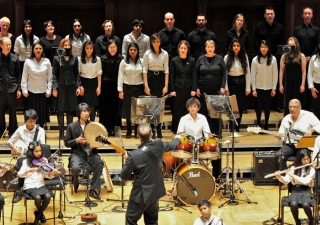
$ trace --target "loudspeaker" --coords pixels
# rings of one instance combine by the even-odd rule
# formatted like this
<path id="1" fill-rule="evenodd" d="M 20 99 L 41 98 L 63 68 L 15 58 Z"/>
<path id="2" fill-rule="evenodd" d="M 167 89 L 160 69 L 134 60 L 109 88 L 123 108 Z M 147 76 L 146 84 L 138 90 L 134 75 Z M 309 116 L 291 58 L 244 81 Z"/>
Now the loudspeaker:
<path id="1" fill-rule="evenodd" d="M 264 178 L 264 176 L 274 172 L 278 170 L 278 164 L 276 158 L 274 154 L 253 153 L 253 165 L 252 172 L 253 184 L 256 185 L 274 185 L 279 184 L 279 180 L 274 177 L 268 178 Z"/>

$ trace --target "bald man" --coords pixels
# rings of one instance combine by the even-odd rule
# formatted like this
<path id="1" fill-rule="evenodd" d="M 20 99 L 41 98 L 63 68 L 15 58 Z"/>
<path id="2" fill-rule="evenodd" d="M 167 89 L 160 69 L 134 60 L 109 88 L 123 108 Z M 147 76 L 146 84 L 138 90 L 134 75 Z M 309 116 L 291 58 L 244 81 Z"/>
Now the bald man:
<path id="1" fill-rule="evenodd" d="M 287 163 L 288 158 L 292 156 L 296 156 L 297 151 L 301 149 L 296 149 L 296 147 L 298 140 L 286 138 L 287 133 L 289 132 L 289 136 L 299 138 L 299 136 L 311 136 L 315 132 L 320 133 L 320 122 L 318 118 L 312 113 L 301 109 L 301 102 L 297 99 L 292 99 L 289 103 L 289 108 L 290 114 L 286 115 L 282 120 L 281 125 L 278 132 L 275 136 L 276 138 L 285 140 L 284 147 L 277 151 L 275 155 L 277 159 L 282 155 L 282 159 L 280 162 L 280 170 L 283 170 L 287 168 L 286 161 Z M 287 189 L 287 185 L 282 185 L 281 190 Z"/>
<path id="2" fill-rule="evenodd" d="M 9 113 L 9 126 L 8 128 L 10 137 L 14 133 L 17 128 L 16 105 L 16 99 L 21 97 L 20 84 L 21 78 L 19 61 L 17 56 L 11 53 L 10 54 L 12 44 L 10 38 L 5 37 L 0 40 L 1 53 L 0 58 L 0 135 L 4 132 L 6 127 L 5 116 L 6 108 Z"/>

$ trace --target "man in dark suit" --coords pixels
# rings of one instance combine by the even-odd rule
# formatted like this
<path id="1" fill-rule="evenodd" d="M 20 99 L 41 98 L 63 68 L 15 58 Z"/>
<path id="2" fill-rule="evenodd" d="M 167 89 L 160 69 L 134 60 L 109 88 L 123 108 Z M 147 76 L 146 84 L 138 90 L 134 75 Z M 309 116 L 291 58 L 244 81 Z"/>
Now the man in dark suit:
<path id="1" fill-rule="evenodd" d="M 145 224 L 158 224 L 159 199 L 166 194 L 162 172 L 162 161 L 164 152 L 174 149 L 182 142 L 177 138 L 170 142 L 163 142 L 159 139 L 152 141 L 152 130 L 149 124 L 145 123 L 141 123 L 138 128 L 138 134 L 141 145 L 135 150 L 128 153 L 126 161 L 121 173 L 121 178 L 125 180 L 129 179 L 132 173 L 134 174 L 134 180 L 133 187 L 131 192 L 126 214 L 126 225 L 131 225 L 136 224 L 143 214 Z"/>

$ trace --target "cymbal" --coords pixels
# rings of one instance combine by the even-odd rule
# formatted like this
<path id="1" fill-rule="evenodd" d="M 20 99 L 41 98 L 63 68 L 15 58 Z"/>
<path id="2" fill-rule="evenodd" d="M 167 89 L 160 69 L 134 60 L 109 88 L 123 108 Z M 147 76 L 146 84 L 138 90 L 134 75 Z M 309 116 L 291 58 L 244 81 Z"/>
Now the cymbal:
<path id="1" fill-rule="evenodd" d="M 227 138 L 221 138 L 223 139 L 219 139 L 219 143 L 226 144 L 232 144 L 232 139 L 230 138 L 231 139 Z M 235 139 L 234 138 L 234 143 L 239 143 L 240 141 L 241 140 Z"/>
<path id="2" fill-rule="evenodd" d="M 234 134 L 235 139 L 237 137 L 241 137 L 246 136 L 249 134 L 246 132 L 244 133 L 236 132 Z M 232 134 L 231 132 L 229 136 L 228 134 L 228 137 L 232 138 Z"/>

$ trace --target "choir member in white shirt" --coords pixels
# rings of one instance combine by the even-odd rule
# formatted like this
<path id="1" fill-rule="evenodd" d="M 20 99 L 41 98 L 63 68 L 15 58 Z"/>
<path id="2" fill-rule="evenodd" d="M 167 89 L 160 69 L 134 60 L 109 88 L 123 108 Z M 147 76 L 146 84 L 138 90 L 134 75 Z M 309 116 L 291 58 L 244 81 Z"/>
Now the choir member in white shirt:
<path id="1" fill-rule="evenodd" d="M 227 81 L 225 89 L 226 96 L 236 95 L 239 111 L 240 117 L 237 119 L 238 127 L 235 123 L 235 127 L 230 126 L 231 128 L 238 132 L 240 127 L 243 109 L 243 107 L 245 104 L 246 98 L 250 93 L 250 71 L 248 58 L 242 43 L 238 39 L 234 38 L 231 42 L 229 48 L 228 54 L 224 58 L 226 63 L 227 77 Z"/>
<path id="2" fill-rule="evenodd" d="M 51 171 L 47 171 L 41 167 L 42 163 L 43 157 L 43 152 L 39 141 L 34 141 L 29 144 L 26 159 L 23 160 L 21 169 L 18 171 L 18 175 L 20 178 L 24 178 L 23 190 L 34 199 L 34 202 L 37 209 L 34 213 L 35 216 L 34 225 L 39 225 L 39 219 L 43 223 L 47 221 L 43 213 L 49 204 L 50 200 L 54 193 L 45 186 L 44 178 L 53 179 L 54 175 L 59 173 L 58 170 L 54 169 Z"/>
<path id="3" fill-rule="evenodd" d="M 310 62 L 309 60 L 308 74 L 307 78 L 308 84 L 308 88 L 310 89 L 312 96 L 311 105 L 314 110 L 314 114 L 316 115 L 319 120 L 320 118 L 320 99 L 319 95 L 320 85 L 320 39 L 318 42 L 317 53 L 311 57 Z"/>
<path id="4" fill-rule="evenodd" d="M 257 120 L 257 125 L 261 127 L 261 115 L 263 109 L 264 111 L 265 118 L 264 129 L 268 131 L 268 124 L 270 113 L 271 102 L 276 93 L 276 89 L 278 78 L 278 74 L 276 58 L 271 54 L 270 43 L 263 39 L 260 43 L 260 49 L 257 55 L 253 58 L 251 68 L 251 73 L 252 95 L 257 98 L 255 102 L 256 108 L 255 108 Z"/>
<path id="5" fill-rule="evenodd" d="M 79 19 L 74 19 L 71 26 L 69 35 L 66 35 L 65 39 L 69 39 L 72 44 L 72 54 L 75 56 L 81 56 L 82 49 L 84 42 L 89 41 L 90 41 L 90 37 L 89 35 L 84 33 L 81 23 Z"/>
<path id="6" fill-rule="evenodd" d="M 147 95 L 157 96 L 157 98 L 161 98 L 168 92 L 169 72 L 169 57 L 167 52 L 161 48 L 161 41 L 160 37 L 158 33 L 154 33 L 154 34 L 150 36 L 150 50 L 147 50 L 143 58 L 143 68 L 144 90 Z M 157 137 L 162 138 L 161 128 L 161 124 L 157 124 Z M 153 136 L 155 138 L 154 126 L 152 124 Z"/>
<path id="7" fill-rule="evenodd" d="M 80 92 L 81 98 L 81 102 L 84 102 L 90 105 L 91 110 L 90 117 L 90 121 L 95 121 L 96 111 L 95 109 L 98 104 L 98 97 L 101 92 L 101 81 L 102 69 L 100 57 L 96 56 L 95 46 L 92 41 L 86 41 L 83 45 L 81 56 L 78 60 L 79 62 L 79 70 L 81 82 L 81 87 Z"/>
<path id="8" fill-rule="evenodd" d="M 282 204 L 288 206 L 290 206 L 292 214 L 297 225 L 301 225 L 301 222 L 299 218 L 298 211 L 299 205 L 302 205 L 304 211 L 308 218 L 309 222 L 308 224 L 311 225 L 313 224 L 313 220 L 312 211 L 310 207 L 315 204 L 315 200 L 312 196 L 314 195 L 311 192 L 312 181 L 315 176 L 315 169 L 310 165 L 306 166 L 306 165 L 311 163 L 311 156 L 309 150 L 305 149 L 301 149 L 296 155 L 296 159 L 290 168 L 285 171 L 285 176 L 280 175 L 279 171 L 276 172 L 276 178 L 281 182 L 285 184 L 292 183 L 293 187 L 290 196 L 285 197 Z M 299 169 L 294 169 L 300 166 L 305 166 Z"/>
<path id="9" fill-rule="evenodd" d="M 212 209 L 211 204 L 208 200 L 204 199 L 200 200 L 197 205 L 198 209 L 201 215 L 201 217 L 197 218 L 194 223 L 193 225 L 222 225 L 224 224 L 222 219 L 216 216 L 212 215 L 211 211 Z"/>
<path id="10" fill-rule="evenodd" d="M 144 94 L 143 87 L 143 59 L 139 57 L 139 47 L 137 43 L 133 42 L 128 45 L 127 52 L 125 58 L 121 62 L 119 67 L 118 78 L 118 86 L 119 98 L 124 100 L 123 109 L 122 111 L 125 116 L 126 120 L 127 127 L 126 138 L 131 138 L 132 129 L 131 126 L 131 96 L 136 98 Z M 137 123 L 135 126 L 134 136 L 138 139 L 137 132 Z"/>
<path id="11" fill-rule="evenodd" d="M 26 59 L 23 70 L 21 82 L 21 87 L 23 96 L 27 99 L 25 108 L 30 109 L 34 109 L 38 114 L 38 118 L 37 123 L 43 128 L 46 122 L 50 122 L 49 113 L 49 109 L 47 105 L 47 98 L 51 97 L 52 85 L 52 69 L 51 64 L 49 59 L 44 57 L 44 51 L 43 46 L 39 43 L 35 43 L 32 47 L 31 59 Z"/>
<path id="12" fill-rule="evenodd" d="M 22 72 L 24 63 L 26 59 L 30 58 L 32 51 L 32 46 L 33 44 L 38 42 L 39 38 L 35 35 L 34 36 L 32 25 L 33 25 L 31 20 L 24 20 L 22 26 L 22 34 L 16 38 L 14 45 L 14 51 L 17 56 L 19 56 L 20 68 L 22 74 Z"/>

